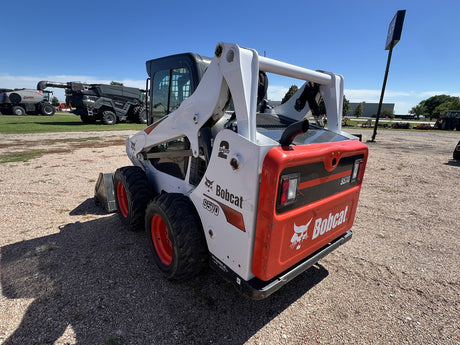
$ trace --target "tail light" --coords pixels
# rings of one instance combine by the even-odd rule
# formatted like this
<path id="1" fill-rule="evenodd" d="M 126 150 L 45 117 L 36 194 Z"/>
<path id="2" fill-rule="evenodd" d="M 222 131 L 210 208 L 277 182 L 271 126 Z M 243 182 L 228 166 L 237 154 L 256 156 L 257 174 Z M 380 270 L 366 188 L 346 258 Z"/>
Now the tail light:
<path id="1" fill-rule="evenodd" d="M 362 179 L 364 172 L 364 160 L 362 159 L 356 159 L 354 163 L 350 182 L 360 182 Z"/>
<path id="2" fill-rule="evenodd" d="M 296 200 L 299 182 L 300 174 L 290 174 L 281 176 L 280 181 L 280 186 L 278 202 L 278 206 L 283 206 L 288 205 L 292 203 Z"/>

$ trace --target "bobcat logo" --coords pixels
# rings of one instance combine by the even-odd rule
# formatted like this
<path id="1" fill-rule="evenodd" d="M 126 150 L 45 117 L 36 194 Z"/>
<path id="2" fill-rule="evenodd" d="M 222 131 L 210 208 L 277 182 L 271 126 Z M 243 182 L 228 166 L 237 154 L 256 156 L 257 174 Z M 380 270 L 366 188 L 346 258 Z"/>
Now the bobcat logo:
<path id="1" fill-rule="evenodd" d="M 213 190 L 213 183 L 215 182 L 205 177 L 205 185 L 207 188 L 209 193 L 210 191 L 211 193 L 212 188 Z"/>
<path id="2" fill-rule="evenodd" d="M 294 223 L 294 233 L 291 239 L 291 243 L 290 248 L 293 249 L 299 250 L 303 241 L 308 238 L 308 228 L 313 219 L 312 217 L 308 223 L 304 225 L 298 226 Z"/>

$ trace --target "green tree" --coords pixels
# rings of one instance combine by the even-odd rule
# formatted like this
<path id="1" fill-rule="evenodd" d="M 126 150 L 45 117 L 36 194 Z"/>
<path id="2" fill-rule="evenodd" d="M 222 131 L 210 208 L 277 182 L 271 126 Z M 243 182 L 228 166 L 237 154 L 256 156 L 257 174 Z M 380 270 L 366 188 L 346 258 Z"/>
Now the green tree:
<path id="1" fill-rule="evenodd" d="M 54 96 L 51 101 L 52 105 L 55 106 L 59 106 L 60 103 L 58 98 L 55 96 Z"/>
<path id="2" fill-rule="evenodd" d="M 419 103 L 422 105 L 426 108 L 427 114 L 430 118 L 430 119 L 434 117 L 439 117 L 440 114 L 435 112 L 436 107 L 437 107 L 443 103 L 451 101 L 453 97 L 452 97 L 448 95 L 438 95 L 431 97 Z"/>
<path id="3" fill-rule="evenodd" d="M 415 115 L 418 120 L 422 115 L 427 115 L 427 111 L 425 106 L 420 104 L 411 108 L 411 109 L 409 112 L 409 114 Z"/>
<path id="4" fill-rule="evenodd" d="M 442 115 L 448 110 L 455 110 L 460 108 L 460 101 L 459 97 L 456 97 L 442 94 L 444 95 L 436 95 L 422 101 L 416 106 L 411 109 L 410 113 L 417 116 L 424 115 L 428 116 L 430 119 L 437 118 Z"/>
<path id="5" fill-rule="evenodd" d="M 343 100 L 342 115 L 344 116 L 349 112 L 351 108 L 348 101 L 345 96 L 343 96 Z M 322 114 L 326 114 L 326 109 L 325 104 L 323 99 L 321 99 L 319 103 L 319 113 Z"/>
<path id="6" fill-rule="evenodd" d="M 292 85 L 287 92 L 281 101 L 281 104 L 283 104 L 289 100 L 298 90 L 298 87 L 296 85 Z"/>
<path id="7" fill-rule="evenodd" d="M 343 99 L 343 109 L 342 109 L 344 117 L 349 111 L 350 113 L 351 108 L 349 104 L 349 102 L 346 98 L 344 94 Z"/>
<path id="8" fill-rule="evenodd" d="M 360 103 L 356 106 L 354 113 L 354 116 L 358 118 L 361 116 L 362 116 L 363 112 L 363 105 L 364 104 Z"/>
<path id="9" fill-rule="evenodd" d="M 119 86 L 124 86 L 123 83 L 114 81 L 111 81 L 110 85 Z"/>
<path id="10" fill-rule="evenodd" d="M 393 119 L 395 117 L 394 112 L 392 109 L 386 108 L 381 111 L 381 117 L 383 118 L 387 118 L 387 117 L 391 119 Z"/>
<path id="11" fill-rule="evenodd" d="M 434 109 L 433 114 L 439 114 L 439 116 L 444 116 L 447 110 L 460 110 L 460 97 L 452 97 L 451 100 L 450 100 L 439 105 Z"/>

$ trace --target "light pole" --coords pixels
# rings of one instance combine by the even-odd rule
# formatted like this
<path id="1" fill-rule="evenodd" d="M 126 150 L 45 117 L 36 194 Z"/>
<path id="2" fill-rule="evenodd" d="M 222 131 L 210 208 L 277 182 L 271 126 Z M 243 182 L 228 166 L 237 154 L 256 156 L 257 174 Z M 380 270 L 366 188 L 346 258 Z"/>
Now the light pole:
<path id="1" fill-rule="evenodd" d="M 382 87 L 381 94 L 374 127 L 373 136 L 368 142 L 375 142 L 375 136 L 376 138 L 378 124 L 382 106 L 385 89 L 393 50 L 394 46 L 399 42 L 401 35 L 406 10 L 399 10 L 395 15 L 392 20 L 389 26 L 385 50 L 389 50 L 384 79 Z"/>

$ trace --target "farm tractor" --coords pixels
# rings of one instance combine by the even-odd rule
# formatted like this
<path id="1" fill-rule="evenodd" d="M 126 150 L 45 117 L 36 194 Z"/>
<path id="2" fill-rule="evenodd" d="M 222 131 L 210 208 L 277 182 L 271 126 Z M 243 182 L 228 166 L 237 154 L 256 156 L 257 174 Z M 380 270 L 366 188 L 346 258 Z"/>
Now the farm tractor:
<path id="1" fill-rule="evenodd" d="M 435 124 L 435 128 L 437 128 L 443 130 L 452 130 L 457 129 L 455 130 L 460 131 L 460 110 L 448 110 L 450 111 L 446 111 L 445 115 L 439 117 Z"/>
<path id="2" fill-rule="evenodd" d="M 350 239 L 369 149 L 357 137 L 342 131 L 343 78 L 333 73 L 311 70 L 260 56 L 256 51 L 228 43 L 218 43 L 213 59 L 190 53 L 146 61 L 149 91 L 148 127 L 127 139 L 126 152 L 133 165 L 119 168 L 112 174 L 100 174 L 94 196 L 108 208 L 112 200 L 123 226 L 131 230 L 146 230 L 156 264 L 166 279 L 178 281 L 191 278 L 210 265 L 245 295 L 257 300 L 267 297 Z M 304 80 L 304 85 L 286 103 L 263 112 L 257 112 L 257 105 L 264 100 L 268 84 L 267 72 Z M 324 101 L 327 113 L 327 129 L 307 119 L 319 117 L 318 106 L 321 96 Z"/>
<path id="3" fill-rule="evenodd" d="M 40 91 L 28 89 L 0 89 L 0 112 L 6 115 L 15 115 L 38 114 L 47 116 L 51 116 L 55 114 L 55 108 L 50 102 L 50 95 L 53 93 L 49 91 Z"/>
<path id="4" fill-rule="evenodd" d="M 147 123 L 147 118 L 144 103 L 144 93 L 141 89 L 117 85 L 95 84 L 89 84 L 78 82 L 69 82 L 65 83 L 46 81 L 40 81 L 37 85 L 37 90 L 43 90 L 48 87 L 59 88 L 64 88 L 66 95 L 66 103 L 70 103 L 74 109 L 73 113 L 80 116 L 83 123 L 94 123 L 99 120 L 104 124 L 108 125 L 112 125 L 118 122 L 128 120 L 139 123 Z"/>

